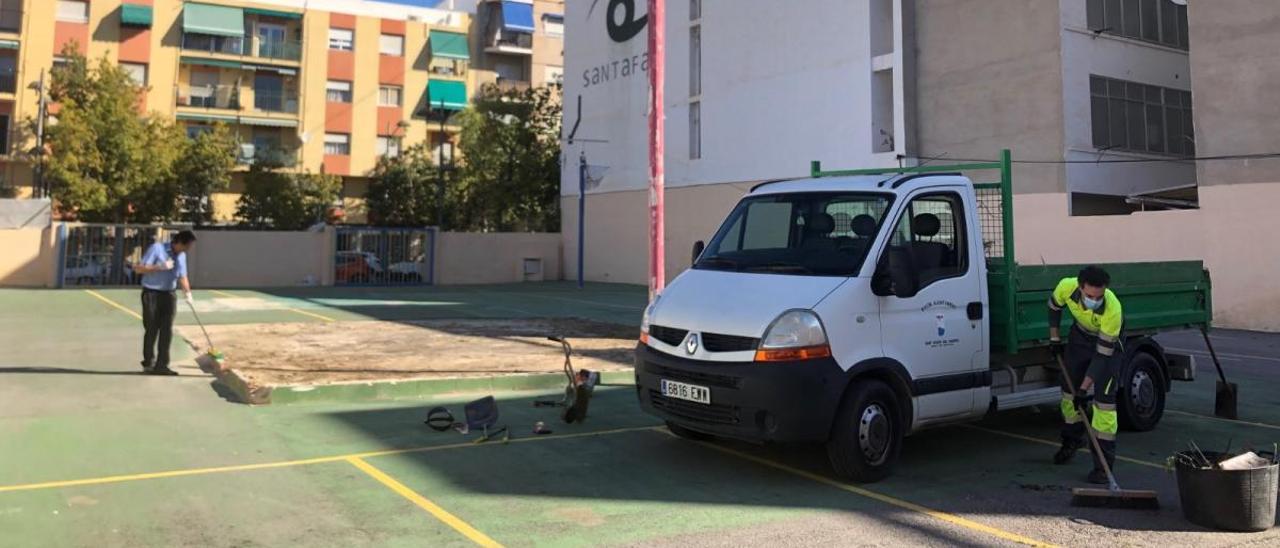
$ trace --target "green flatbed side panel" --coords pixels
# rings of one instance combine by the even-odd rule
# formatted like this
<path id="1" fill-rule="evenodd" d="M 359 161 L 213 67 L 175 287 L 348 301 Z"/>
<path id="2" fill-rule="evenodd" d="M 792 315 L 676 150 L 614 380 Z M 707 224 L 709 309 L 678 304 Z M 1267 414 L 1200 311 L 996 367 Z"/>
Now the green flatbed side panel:
<path id="1" fill-rule="evenodd" d="M 1208 325 L 1211 320 L 1211 286 L 1209 276 L 1201 261 L 1179 261 L 1174 262 L 1126 263 L 1100 265 L 1111 274 L 1113 290 L 1121 300 L 1124 309 L 1125 329 L 1127 333 L 1152 332 Z M 1017 266 L 1013 276 L 1008 276 L 1000 269 L 993 269 L 989 276 L 991 300 L 991 322 L 993 349 L 1000 351 L 1032 347 L 1044 344 L 1048 330 L 1046 304 L 1053 289 L 1061 279 L 1076 275 L 1083 265 L 1048 265 L 1044 266 Z M 1012 312 L 1005 287 L 1012 282 L 1016 289 Z M 1063 330 L 1071 325 L 1071 314 L 1064 314 Z"/>

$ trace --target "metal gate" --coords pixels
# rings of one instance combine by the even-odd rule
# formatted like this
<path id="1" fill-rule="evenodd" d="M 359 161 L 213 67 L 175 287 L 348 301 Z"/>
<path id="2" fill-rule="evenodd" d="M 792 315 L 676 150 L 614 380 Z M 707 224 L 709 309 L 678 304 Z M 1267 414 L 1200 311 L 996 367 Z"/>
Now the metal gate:
<path id="1" fill-rule="evenodd" d="M 59 246 L 58 279 L 59 287 L 80 286 L 110 286 L 137 285 L 141 276 L 133 271 L 132 265 L 140 261 L 145 249 L 155 241 L 168 241 L 170 233 L 181 228 L 150 225 L 104 224 L 59 224 Z"/>
<path id="2" fill-rule="evenodd" d="M 428 285 L 434 282 L 434 259 L 436 231 L 432 228 L 345 227 L 337 227 L 333 284 L 342 286 L 361 285 Z"/>

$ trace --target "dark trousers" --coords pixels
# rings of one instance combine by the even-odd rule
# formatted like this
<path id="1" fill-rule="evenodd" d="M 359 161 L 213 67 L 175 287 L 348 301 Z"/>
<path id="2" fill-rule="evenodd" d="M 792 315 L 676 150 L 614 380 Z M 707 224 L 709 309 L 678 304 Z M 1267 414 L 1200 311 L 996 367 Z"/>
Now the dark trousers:
<path id="1" fill-rule="evenodd" d="M 143 353 L 145 367 L 168 368 L 170 361 L 170 346 L 172 338 L 172 329 L 176 311 L 176 297 L 174 292 L 143 289 L 141 297 L 143 322 L 145 331 Z"/>
<path id="2" fill-rule="evenodd" d="M 1066 383 L 1066 375 L 1062 375 L 1062 413 L 1064 421 L 1061 432 L 1064 443 L 1084 444 L 1085 428 L 1084 421 L 1089 420 L 1097 433 L 1104 458 L 1110 463 L 1114 463 L 1116 433 L 1118 425 L 1116 406 L 1116 393 L 1118 389 L 1115 378 L 1123 349 L 1117 348 L 1113 356 L 1105 358 L 1097 354 L 1097 337 L 1073 327 L 1068 339 L 1064 361 L 1077 392 L 1087 374 L 1093 377 L 1092 389 L 1093 403 L 1087 415 L 1076 410 Z M 1088 445 L 1092 453 L 1094 448 Z"/>

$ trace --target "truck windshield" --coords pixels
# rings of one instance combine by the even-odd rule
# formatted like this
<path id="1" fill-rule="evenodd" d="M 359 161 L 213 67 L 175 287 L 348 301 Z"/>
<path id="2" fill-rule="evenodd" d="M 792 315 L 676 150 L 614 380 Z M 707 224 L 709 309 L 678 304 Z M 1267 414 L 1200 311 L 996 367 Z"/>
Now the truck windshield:
<path id="1" fill-rule="evenodd" d="M 890 194 L 857 193 L 805 192 L 748 197 L 737 205 L 700 256 L 693 268 L 699 269 L 823 276 L 857 276 L 892 199 Z"/>

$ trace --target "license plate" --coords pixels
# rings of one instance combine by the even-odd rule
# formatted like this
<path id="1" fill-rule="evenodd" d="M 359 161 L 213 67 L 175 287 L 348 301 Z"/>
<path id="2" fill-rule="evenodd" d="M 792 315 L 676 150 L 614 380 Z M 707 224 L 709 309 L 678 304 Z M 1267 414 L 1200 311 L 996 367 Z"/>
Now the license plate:
<path id="1" fill-rule="evenodd" d="M 708 405 L 711 403 L 709 388 L 695 385 L 662 379 L 661 382 L 661 388 L 662 394 L 666 397 L 684 400 Z"/>

